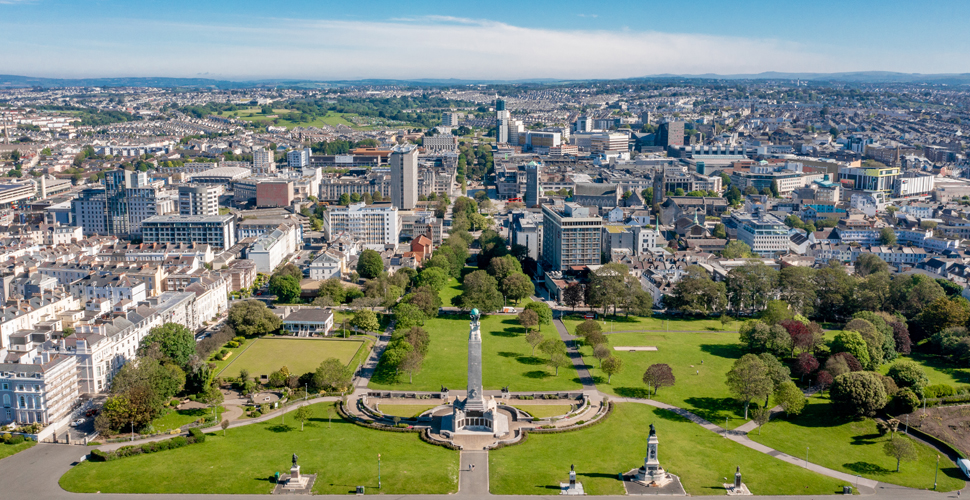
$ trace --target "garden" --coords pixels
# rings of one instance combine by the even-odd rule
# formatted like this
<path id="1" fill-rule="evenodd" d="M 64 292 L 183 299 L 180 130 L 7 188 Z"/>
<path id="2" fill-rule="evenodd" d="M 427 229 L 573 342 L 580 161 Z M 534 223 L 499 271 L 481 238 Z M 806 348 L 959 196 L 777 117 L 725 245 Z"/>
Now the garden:
<path id="1" fill-rule="evenodd" d="M 255 377 L 266 376 L 286 365 L 290 373 L 301 374 L 314 371 L 325 358 L 336 358 L 347 365 L 364 346 L 365 342 L 361 340 L 323 339 L 298 339 L 265 337 L 249 342 L 242 352 L 234 355 L 232 361 L 223 367 L 219 374 L 225 373 L 234 376 L 244 369 Z"/>

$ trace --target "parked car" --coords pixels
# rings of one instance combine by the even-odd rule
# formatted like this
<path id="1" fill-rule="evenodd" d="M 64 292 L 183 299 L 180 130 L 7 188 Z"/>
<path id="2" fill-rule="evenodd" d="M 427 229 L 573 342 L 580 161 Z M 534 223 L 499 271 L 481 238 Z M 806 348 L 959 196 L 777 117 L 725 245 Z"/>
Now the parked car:
<path id="1" fill-rule="evenodd" d="M 77 427 L 81 425 L 85 422 L 85 419 L 81 418 L 82 419 L 77 419 L 73 421 L 72 420 L 71 426 L 73 427 Z"/>
<path id="2" fill-rule="evenodd" d="M 100 410 L 96 409 L 93 408 L 88 410 L 85 414 L 85 417 L 93 417 L 98 415 L 99 411 Z"/>

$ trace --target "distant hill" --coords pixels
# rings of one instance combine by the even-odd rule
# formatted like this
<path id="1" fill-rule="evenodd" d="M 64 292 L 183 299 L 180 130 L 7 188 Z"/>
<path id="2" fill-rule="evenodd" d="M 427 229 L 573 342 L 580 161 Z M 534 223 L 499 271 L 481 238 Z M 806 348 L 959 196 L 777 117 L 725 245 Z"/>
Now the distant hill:
<path id="1" fill-rule="evenodd" d="M 284 87 L 289 88 L 328 88 L 355 85 L 385 86 L 390 85 L 415 86 L 450 86 L 484 84 L 540 84 L 575 83 L 596 80 L 554 79 L 485 80 L 443 79 L 418 79 L 410 80 L 388 79 L 339 80 L 326 81 L 289 79 L 271 79 L 236 81 L 201 78 L 138 77 L 63 79 L 11 75 L 0 75 L 0 88 L 12 88 L 115 87 L 200 88 L 227 89 Z M 958 85 L 970 85 L 970 73 L 952 74 L 928 74 L 867 71 L 861 72 L 827 73 L 798 73 L 766 72 L 754 74 L 734 74 L 728 75 L 710 74 L 661 74 L 625 79 L 629 81 L 667 79 L 741 80 L 797 80 L 823 82 L 866 83 L 870 84 L 915 83 Z"/>

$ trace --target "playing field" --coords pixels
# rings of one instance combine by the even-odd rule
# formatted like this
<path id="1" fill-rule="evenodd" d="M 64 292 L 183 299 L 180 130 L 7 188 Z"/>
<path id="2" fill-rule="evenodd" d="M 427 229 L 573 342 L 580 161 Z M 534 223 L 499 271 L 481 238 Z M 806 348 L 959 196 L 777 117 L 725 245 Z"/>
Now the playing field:
<path id="1" fill-rule="evenodd" d="M 241 369 L 245 369 L 254 377 L 271 374 L 285 365 L 291 374 L 299 375 L 316 370 L 323 360 L 334 357 L 347 365 L 364 343 L 358 340 L 316 339 L 294 339 L 262 338 L 251 342 L 246 349 L 233 355 L 235 360 L 228 364 L 220 373 L 229 376 L 237 376 Z"/>

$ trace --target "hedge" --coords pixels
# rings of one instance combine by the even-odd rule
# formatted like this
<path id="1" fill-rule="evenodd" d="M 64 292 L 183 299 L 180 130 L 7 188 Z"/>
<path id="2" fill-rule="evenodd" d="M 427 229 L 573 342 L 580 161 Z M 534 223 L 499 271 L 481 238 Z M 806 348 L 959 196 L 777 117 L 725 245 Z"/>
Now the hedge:
<path id="1" fill-rule="evenodd" d="M 578 424 L 570 427 L 549 429 L 538 428 L 529 430 L 528 432 L 546 434 L 552 434 L 568 432 L 589 428 L 606 420 L 612 413 L 614 409 L 614 406 L 612 402 L 607 402 L 608 407 L 604 415 L 597 419 L 581 425 Z"/>
<path id="2" fill-rule="evenodd" d="M 192 444 L 204 442 L 206 436 L 197 429 L 192 429 L 189 437 L 178 436 L 167 440 L 149 442 L 138 446 L 125 446 L 113 451 L 104 451 L 97 449 L 93 449 L 90 453 L 89 460 L 96 461 L 105 462 L 127 457 L 184 447 Z M 196 438 L 196 433 L 191 432 L 194 431 L 202 435 Z"/>

